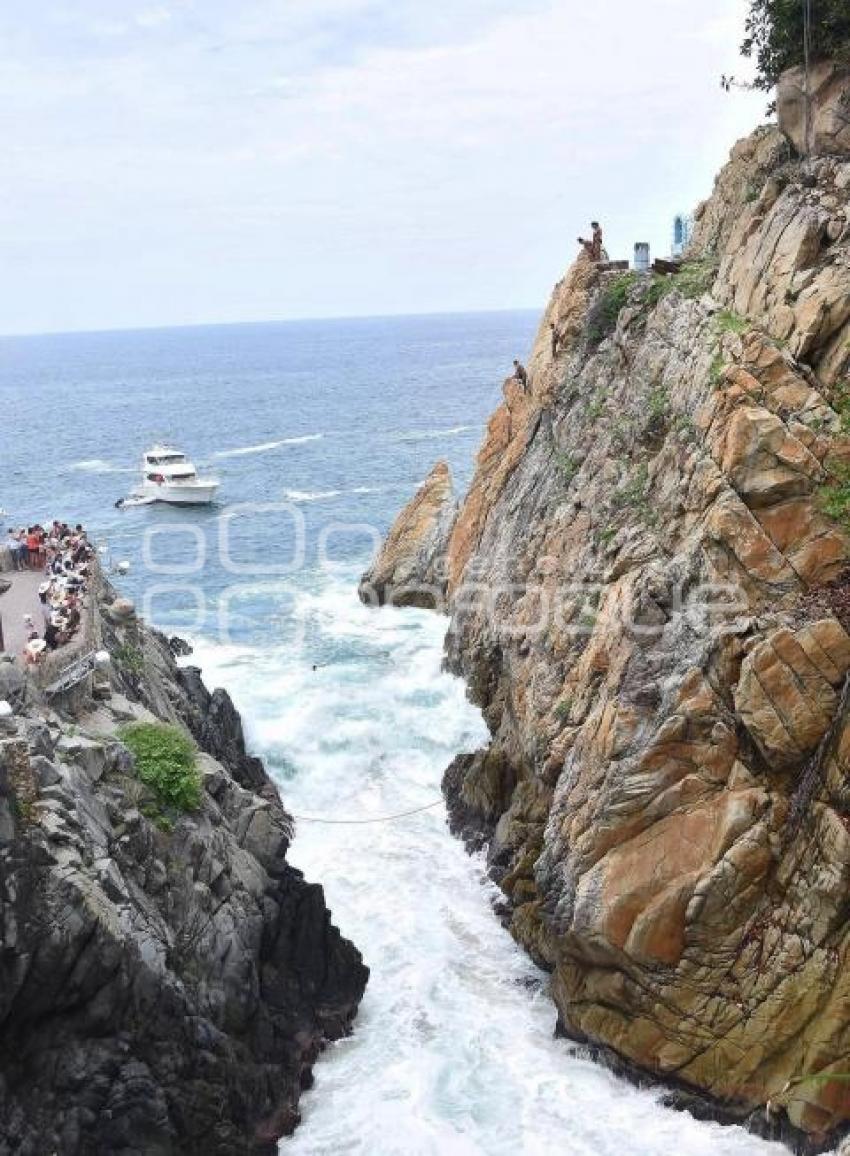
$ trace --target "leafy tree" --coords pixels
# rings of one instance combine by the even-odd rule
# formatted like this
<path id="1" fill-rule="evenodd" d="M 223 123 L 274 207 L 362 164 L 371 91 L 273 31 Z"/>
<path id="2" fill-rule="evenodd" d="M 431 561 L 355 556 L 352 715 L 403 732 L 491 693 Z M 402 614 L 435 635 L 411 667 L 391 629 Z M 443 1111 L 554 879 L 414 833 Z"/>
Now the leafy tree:
<path id="1" fill-rule="evenodd" d="M 771 91 L 783 70 L 804 63 L 804 0 L 751 0 L 750 9 L 746 22 L 746 35 L 741 47 L 742 56 L 754 59 L 756 67 L 755 88 Z M 850 0 L 811 0 L 810 48 L 812 61 L 832 57 L 850 60 Z"/>

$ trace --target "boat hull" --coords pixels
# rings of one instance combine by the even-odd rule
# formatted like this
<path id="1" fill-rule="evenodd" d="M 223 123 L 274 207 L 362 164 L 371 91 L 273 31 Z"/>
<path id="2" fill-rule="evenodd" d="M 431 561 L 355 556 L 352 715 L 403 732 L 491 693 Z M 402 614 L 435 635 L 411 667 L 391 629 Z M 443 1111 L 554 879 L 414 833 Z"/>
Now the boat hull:
<path id="1" fill-rule="evenodd" d="M 214 501 L 218 490 L 218 484 L 176 486 L 165 483 L 160 485 L 143 487 L 139 495 L 151 501 L 174 505 L 208 505 Z"/>

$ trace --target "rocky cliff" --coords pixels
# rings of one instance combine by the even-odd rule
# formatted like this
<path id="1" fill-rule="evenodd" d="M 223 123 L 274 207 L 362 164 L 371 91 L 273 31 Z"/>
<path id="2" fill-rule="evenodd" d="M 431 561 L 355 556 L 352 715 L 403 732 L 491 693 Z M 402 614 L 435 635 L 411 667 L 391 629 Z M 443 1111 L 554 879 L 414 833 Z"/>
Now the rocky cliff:
<path id="1" fill-rule="evenodd" d="M 441 460 L 435 466 L 395 523 L 369 571 L 364 575 L 359 588 L 361 599 L 368 604 L 379 605 L 413 606 L 426 609 L 445 609 L 446 582 L 445 565 L 445 543 L 458 511 L 451 474 L 447 463 Z"/>
<path id="2" fill-rule="evenodd" d="M 850 156 L 823 157 L 803 166 L 780 131 L 766 127 L 735 147 L 710 199 L 698 209 L 696 234 L 686 262 L 676 276 L 618 274 L 581 258 L 555 288 L 529 362 L 530 390 L 508 380 L 503 403 L 489 423 L 471 487 L 443 544 L 449 598 L 448 665 L 465 679 L 492 732 L 488 749 L 458 758 L 444 778 L 452 824 L 476 845 L 487 845 L 489 863 L 507 898 L 511 933 L 552 975 L 552 991 L 564 1033 L 679 1089 L 680 1102 L 706 1101 L 721 1118 L 744 1120 L 813 1149 L 850 1122 L 850 650 L 847 565 L 850 546 Z"/>
<path id="3" fill-rule="evenodd" d="M 307 882 L 286 860 L 293 825 L 261 763 L 246 753 L 239 717 L 223 690 L 210 695 L 195 669 L 178 669 L 166 640 L 143 626 L 106 586 L 97 599 L 101 633 L 113 660 L 109 681 L 84 682 L 65 700 L 50 699 L 9 662 L 0 662 L 0 695 L 15 709 L 0 738 L 0 1153 L 108 1156 L 277 1152 L 276 1139 L 297 1125 L 299 1092 L 311 1081 L 311 1066 L 323 1044 L 348 1032 L 368 975 L 357 951 L 332 925 L 321 887 Z M 139 777 L 119 730 L 131 721 L 168 722 L 195 736 L 202 785 L 200 805 L 182 815 L 165 815 Z"/>

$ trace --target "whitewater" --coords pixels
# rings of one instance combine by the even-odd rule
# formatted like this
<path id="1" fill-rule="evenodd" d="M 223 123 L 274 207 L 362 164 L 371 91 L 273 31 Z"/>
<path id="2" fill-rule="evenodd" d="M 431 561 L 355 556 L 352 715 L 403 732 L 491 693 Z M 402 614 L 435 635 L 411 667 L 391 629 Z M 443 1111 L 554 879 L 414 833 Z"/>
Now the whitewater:
<path id="1" fill-rule="evenodd" d="M 315 1067 L 316 1087 L 302 1098 L 303 1124 L 281 1147 L 281 1156 L 494 1156 L 558 1152 L 567 1156 L 752 1156 L 786 1152 L 736 1129 L 723 1129 L 659 1107 L 658 1096 L 623 1083 L 552 1037 L 556 1016 L 542 975 L 499 926 L 481 858 L 470 858 L 447 830 L 439 786 L 443 771 L 458 751 L 477 748 L 487 735 L 460 682 L 440 672 L 444 620 L 418 611 L 371 611 L 357 603 L 356 585 L 374 543 L 440 455 L 449 461 L 460 492 L 468 484 L 476 450 L 512 359 L 528 349 L 539 319 L 535 312 L 209 327 L 0 340 L 0 458 L 4 465 L 2 503 L 17 526 L 56 516 L 83 523 L 128 568 L 116 581 L 150 621 L 197 642 L 194 657 L 211 684 L 226 686 L 243 713 L 252 750 L 263 756 L 298 824 L 290 858 L 326 890 L 337 924 L 362 950 L 372 976 L 351 1038 L 329 1048 Z M 164 435 L 221 476 L 221 503 L 239 515 L 225 523 L 222 509 L 114 508 L 146 445 Z M 55 423 L 73 396 L 74 422 Z M 300 534 L 304 564 L 291 570 Z"/>
<path id="2" fill-rule="evenodd" d="M 481 745 L 487 732 L 458 680 L 440 671 L 445 620 L 418 610 L 369 610 L 358 603 L 353 570 L 296 593 L 299 638 L 263 648 L 196 641 L 195 657 L 210 684 L 227 686 L 244 716 L 250 743 L 276 776 L 288 807 L 299 819 L 290 858 L 311 878 L 322 880 L 338 926 L 359 945 L 372 974 L 353 1035 L 329 1049 L 316 1067 L 316 1087 L 302 1099 L 302 1126 L 279 1149 L 281 1156 L 493 1156 L 563 1152 L 572 1156 L 777 1155 L 785 1150 L 738 1129 L 703 1123 L 658 1105 L 659 1093 L 637 1090 L 552 1037 L 556 1018 L 544 976 L 516 946 L 492 912 L 497 891 L 487 879 L 481 857 L 469 857 L 448 831 L 439 788 L 442 771 L 456 753 Z"/>

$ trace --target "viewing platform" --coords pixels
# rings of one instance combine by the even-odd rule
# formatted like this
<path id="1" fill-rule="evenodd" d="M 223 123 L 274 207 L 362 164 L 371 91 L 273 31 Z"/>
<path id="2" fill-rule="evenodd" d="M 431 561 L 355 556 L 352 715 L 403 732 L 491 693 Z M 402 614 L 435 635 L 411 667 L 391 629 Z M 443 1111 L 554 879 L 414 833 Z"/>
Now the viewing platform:
<path id="1" fill-rule="evenodd" d="M 39 588 L 50 579 L 42 566 L 20 570 L 13 568 L 12 557 L 8 547 L 0 544 L 0 652 L 10 655 L 36 686 L 49 695 L 70 690 L 90 672 L 92 658 L 102 644 L 99 617 L 96 611 L 97 593 L 102 583 L 102 574 L 95 556 L 89 561 L 90 573 L 79 599 L 79 624 L 69 639 L 54 649 L 44 651 L 37 662 L 27 662 L 24 653 L 30 631 L 34 629 L 42 638 L 46 625 L 44 606 L 39 596 Z"/>
<path id="2" fill-rule="evenodd" d="M 39 586 L 46 580 L 41 570 L 0 571 L 0 592 L 10 582 L 9 588 L 0 594 L 0 650 L 13 655 L 20 661 L 27 637 L 24 615 L 30 615 L 36 628 L 42 634 L 44 626 L 43 608 L 38 595 Z"/>

